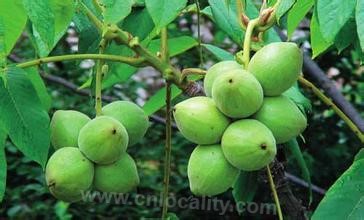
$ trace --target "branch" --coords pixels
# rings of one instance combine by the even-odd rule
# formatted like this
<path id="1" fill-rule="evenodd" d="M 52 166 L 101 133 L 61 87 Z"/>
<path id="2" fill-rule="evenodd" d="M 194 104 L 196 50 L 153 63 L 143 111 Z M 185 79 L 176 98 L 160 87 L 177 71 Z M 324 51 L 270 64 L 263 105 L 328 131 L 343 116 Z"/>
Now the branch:
<path id="1" fill-rule="evenodd" d="M 353 106 L 352 104 L 348 102 L 332 81 L 326 75 L 314 61 L 306 54 L 304 56 L 304 72 L 306 76 L 308 76 L 314 80 L 318 87 L 322 88 L 323 90 L 333 101 L 352 122 L 358 127 L 361 132 L 364 132 L 364 120 L 358 112 Z"/>
<path id="2" fill-rule="evenodd" d="M 114 40 L 116 43 L 126 45 L 132 50 L 139 56 L 144 58 L 146 62 L 164 75 L 165 79 L 171 82 L 190 95 L 197 95 L 189 92 L 201 92 L 195 89 L 197 86 L 195 82 L 187 80 L 182 78 L 181 72 L 172 66 L 169 62 L 165 62 L 155 54 L 152 53 L 141 44 L 138 37 L 134 37 L 132 34 L 121 29 L 116 25 L 110 25 L 106 27 L 100 26 L 100 22 L 84 4 L 80 4 L 81 9 L 90 20 L 103 35 L 106 39 L 110 40 Z"/>
<path id="3" fill-rule="evenodd" d="M 17 64 L 17 67 L 21 68 L 25 68 L 33 66 L 36 66 L 45 63 L 64 61 L 73 60 L 82 60 L 86 59 L 103 60 L 119 62 L 125 63 L 136 67 L 140 67 L 143 66 L 145 60 L 142 58 L 138 58 L 126 57 L 117 55 L 103 54 L 71 54 L 69 55 L 64 55 L 47 57 L 29 61 Z"/>

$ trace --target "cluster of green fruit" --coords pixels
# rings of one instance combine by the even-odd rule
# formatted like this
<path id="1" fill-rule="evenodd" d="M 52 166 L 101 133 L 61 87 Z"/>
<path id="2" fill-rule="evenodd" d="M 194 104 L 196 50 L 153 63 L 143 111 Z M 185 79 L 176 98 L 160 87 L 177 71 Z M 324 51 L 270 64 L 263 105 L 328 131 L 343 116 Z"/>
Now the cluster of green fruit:
<path id="1" fill-rule="evenodd" d="M 266 46 L 254 54 L 246 70 L 241 65 L 234 61 L 225 61 L 215 64 L 208 70 L 204 80 L 204 87 L 207 97 L 194 97 L 177 104 L 174 109 L 174 116 L 177 126 L 184 137 L 198 145 L 192 153 L 188 165 L 188 174 L 191 191 L 197 195 L 205 195 L 210 196 L 222 193 L 232 186 L 240 170 L 248 171 L 259 170 L 273 161 L 277 151 L 276 144 L 281 144 L 299 135 L 307 125 L 306 118 L 293 101 L 282 94 L 295 84 L 301 72 L 303 60 L 301 52 L 294 43 L 273 43 Z"/>
<path id="2" fill-rule="evenodd" d="M 135 188 L 139 183 L 139 178 L 135 162 L 130 155 L 126 153 L 127 147 L 139 142 L 145 134 L 148 128 L 149 124 L 148 118 L 143 110 L 134 103 L 126 101 L 116 101 L 105 106 L 102 110 L 102 115 L 91 120 L 88 116 L 80 112 L 72 110 L 59 110 L 54 113 L 50 124 L 52 145 L 56 150 L 49 160 L 46 167 L 46 181 L 50 191 L 55 197 L 61 200 L 69 202 L 79 201 L 82 197 L 82 193 L 93 188 L 100 191 L 105 192 L 125 193 Z"/>

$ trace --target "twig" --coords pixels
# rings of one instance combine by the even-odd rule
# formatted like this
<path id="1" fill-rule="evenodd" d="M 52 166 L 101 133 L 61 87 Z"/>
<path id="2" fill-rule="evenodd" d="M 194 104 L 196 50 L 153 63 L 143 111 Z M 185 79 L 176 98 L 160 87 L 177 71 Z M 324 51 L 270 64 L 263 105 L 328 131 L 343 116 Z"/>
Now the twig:
<path id="1" fill-rule="evenodd" d="M 275 202 L 279 220 L 283 220 L 283 217 L 281 208 L 279 200 L 275 186 L 274 182 L 269 165 L 268 164 L 266 168 L 267 172 L 268 178 L 270 186 L 273 196 Z"/>
<path id="2" fill-rule="evenodd" d="M 88 59 L 101 60 L 105 60 L 119 62 L 125 63 L 134 66 L 139 67 L 143 66 L 143 64 L 145 60 L 142 58 L 136 58 L 120 56 L 116 55 L 104 54 L 71 54 L 69 55 L 64 55 L 47 57 L 33 60 L 17 64 L 17 67 L 21 68 L 25 68 L 33 66 L 36 66 L 45 63 L 56 62 L 72 60 L 81 60 Z"/>
<path id="3" fill-rule="evenodd" d="M 102 94 L 102 85 L 103 71 L 102 69 L 105 62 L 102 60 L 98 60 L 96 66 L 95 86 L 95 106 L 96 116 L 98 116 L 102 114 L 102 102 L 101 98 Z M 99 54 L 103 54 L 104 53 L 107 42 L 107 41 L 103 39 L 100 41 L 99 48 Z"/>
<path id="4" fill-rule="evenodd" d="M 167 80 L 166 85 L 166 141 L 165 145 L 164 170 L 164 181 L 163 194 L 163 201 L 162 220 L 166 219 L 168 211 L 168 200 L 169 184 L 170 174 L 171 168 L 170 170 L 171 154 L 171 122 L 172 118 L 171 97 L 171 84 Z"/>
<path id="5" fill-rule="evenodd" d="M 318 98 L 335 111 L 338 115 L 349 127 L 359 139 L 363 144 L 364 142 L 364 133 L 362 133 L 359 129 L 351 120 L 339 107 L 334 104 L 330 98 L 329 98 L 314 85 L 312 83 L 301 76 L 299 78 L 299 82 L 306 87 L 312 90 L 312 91 Z"/>
<path id="6" fill-rule="evenodd" d="M 285 172 L 285 177 L 291 182 L 303 187 L 308 188 L 309 188 L 309 183 L 308 183 L 300 178 L 291 174 L 287 172 Z M 326 190 L 313 184 L 312 185 L 312 191 L 317 193 L 321 195 L 325 195 L 326 194 Z"/>

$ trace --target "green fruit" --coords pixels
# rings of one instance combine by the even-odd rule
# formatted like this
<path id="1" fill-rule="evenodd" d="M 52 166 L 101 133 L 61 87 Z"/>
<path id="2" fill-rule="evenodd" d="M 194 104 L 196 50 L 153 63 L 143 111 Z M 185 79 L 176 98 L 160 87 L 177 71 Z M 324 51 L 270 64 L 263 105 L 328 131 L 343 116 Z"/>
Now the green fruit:
<path id="1" fill-rule="evenodd" d="M 208 70 L 204 78 L 204 82 L 203 83 L 204 89 L 206 96 L 211 97 L 212 95 L 212 87 L 213 83 L 217 77 L 226 73 L 232 70 L 237 69 L 242 69 L 242 66 L 236 62 L 234 61 L 222 61 L 220 62 L 215 64 L 211 67 Z"/>
<path id="2" fill-rule="evenodd" d="M 192 193 L 196 195 L 202 196 L 213 196 L 224 192 L 230 188 L 234 183 L 239 173 L 239 170 L 232 166 L 225 158 L 221 149 L 221 145 L 207 145 L 203 146 L 197 146 L 192 153 L 189 160 L 188 165 L 188 175 L 190 188 Z"/>
<path id="3" fill-rule="evenodd" d="M 262 86 L 266 96 L 278 96 L 293 85 L 298 78 L 302 70 L 303 58 L 302 54 L 300 50 L 296 44 L 287 42 L 276 42 L 268 45 L 259 50 L 252 58 L 248 66 L 248 71 L 255 75 L 258 80 Z"/>
<path id="4" fill-rule="evenodd" d="M 82 128 L 80 132 L 78 141 L 79 147 L 82 153 L 84 153 L 87 158 L 94 162 L 98 164 L 108 164 L 112 163 L 116 161 L 120 158 L 121 154 L 125 152 L 128 144 L 128 135 L 126 130 L 122 124 L 118 121 L 108 116 L 99 116 L 89 122 Z"/>
<path id="5" fill-rule="evenodd" d="M 174 116 L 177 126 L 184 137 L 192 142 L 199 144 L 212 144 L 220 142 L 223 133 L 229 123 L 229 119 L 222 114 L 217 108 L 214 102 L 211 98 L 205 97 L 199 96 L 201 97 L 194 97 L 181 102 L 176 105 L 174 109 Z"/>
<path id="6" fill-rule="evenodd" d="M 84 125 L 91 120 L 88 116 L 80 112 L 72 110 L 57 110 L 53 115 L 50 125 L 51 138 L 51 142 L 54 148 L 57 149 L 64 147 L 78 147 L 78 138 L 79 132 Z"/>
<path id="7" fill-rule="evenodd" d="M 272 132 L 278 144 L 287 142 L 291 139 L 296 137 L 303 132 L 307 125 L 307 121 L 306 118 L 293 101 L 288 98 L 284 96 L 280 96 L 276 97 L 268 97 L 264 98 L 263 104 L 261 108 L 253 117 L 261 122 L 267 126 Z"/>
<path id="8" fill-rule="evenodd" d="M 73 202 L 81 200 L 82 196 L 82 193 L 90 188 L 92 184 L 94 175 L 94 167 L 93 163 L 86 158 L 80 151 L 78 148 L 70 147 L 63 147 L 55 152 L 50 158 L 47 164 L 45 173 L 47 186 L 48 186 L 51 193 L 53 195 L 58 199 L 68 202 Z"/>
<path id="9" fill-rule="evenodd" d="M 258 170 L 264 167 L 273 161 L 277 151 L 276 147 L 276 143 L 274 137 L 272 133 L 265 125 L 258 121 L 253 119 L 242 119 L 231 124 L 226 130 L 222 138 L 222 143 L 221 143 L 223 152 L 226 158 L 231 164 L 237 168 L 245 171 L 249 171 Z"/>
<path id="10" fill-rule="evenodd" d="M 94 187 L 98 190 L 104 192 L 126 193 L 134 189 L 139 183 L 139 178 L 136 165 L 134 161 L 131 156 L 124 152 L 119 160 L 112 164 L 106 165 L 96 165 L 95 170 Z"/>
<path id="11" fill-rule="evenodd" d="M 116 101 L 107 105 L 102 109 L 103 115 L 109 116 L 114 118 L 123 124 L 127 131 L 129 138 L 129 147 L 140 141 L 144 136 L 149 126 L 149 122 L 148 117 L 143 110 L 139 106 L 132 102 L 126 101 Z"/>
<path id="12" fill-rule="evenodd" d="M 236 69 L 232 70 L 217 78 L 213 84 L 212 91 L 212 97 L 216 104 L 219 110 L 229 117 L 234 118 L 244 118 L 250 116 L 258 110 L 262 104 L 263 100 L 263 91 L 261 86 L 257 80 L 253 75 L 246 71 L 242 69 Z"/>

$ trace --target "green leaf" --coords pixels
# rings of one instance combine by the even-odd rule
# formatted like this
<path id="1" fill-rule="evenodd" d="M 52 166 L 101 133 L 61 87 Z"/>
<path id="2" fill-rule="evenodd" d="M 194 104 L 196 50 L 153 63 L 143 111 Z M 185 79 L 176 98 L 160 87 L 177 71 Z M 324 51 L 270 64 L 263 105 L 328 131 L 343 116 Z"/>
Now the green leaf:
<path id="1" fill-rule="evenodd" d="M 7 61 L 6 54 L 7 56 L 5 49 L 5 40 L 4 25 L 1 18 L 0 19 L 0 68 L 2 68 L 6 66 Z"/>
<path id="2" fill-rule="evenodd" d="M 184 52 L 198 45 L 198 42 L 194 38 L 187 36 L 179 36 L 181 37 L 172 38 L 168 39 L 169 53 L 171 57 L 175 56 Z M 159 51 L 160 47 L 160 39 L 152 40 L 148 47 L 148 49 L 154 53 L 156 53 Z"/>
<path id="3" fill-rule="evenodd" d="M 301 170 L 302 175 L 305 180 L 309 185 L 309 204 L 313 203 L 312 202 L 313 197 L 312 192 L 312 185 L 309 171 L 306 163 L 303 157 L 303 155 L 296 139 L 297 138 L 294 138 L 283 145 L 290 151 L 291 154 L 296 160 Z"/>
<path id="4" fill-rule="evenodd" d="M 357 154 L 355 156 L 354 161 L 355 161 L 359 160 L 364 159 L 364 148 L 361 148 Z"/>
<path id="5" fill-rule="evenodd" d="M 217 59 L 222 61 L 223 60 L 234 60 L 234 55 L 227 51 L 213 45 L 209 44 L 203 44 L 201 45 L 214 55 Z"/>
<path id="6" fill-rule="evenodd" d="M 158 91 L 152 96 L 150 97 L 148 101 L 144 104 L 143 109 L 146 113 L 149 116 L 153 114 L 166 105 L 165 101 L 166 93 L 166 88 L 163 88 Z M 172 100 L 182 94 L 182 90 L 180 90 L 177 86 L 173 85 L 171 87 L 171 100 Z"/>
<path id="7" fill-rule="evenodd" d="M 318 22 L 317 17 L 314 13 L 311 19 L 310 29 L 311 31 L 311 42 L 312 52 L 313 50 L 312 58 L 314 58 L 321 54 L 323 52 L 327 50 L 333 43 L 334 42 L 328 42 L 323 38 Z"/>
<path id="8" fill-rule="evenodd" d="M 233 187 L 232 194 L 236 203 L 239 204 L 244 204 L 253 201 L 254 198 L 258 188 L 258 173 L 257 171 L 249 172 L 245 171 L 241 171 Z M 239 214 L 242 214 L 242 209 L 238 207 L 237 208 L 238 212 L 239 210 Z"/>
<path id="9" fill-rule="evenodd" d="M 325 196 L 321 201 L 314 213 L 311 220 L 323 220 L 321 219 L 340 220 L 345 219 L 352 220 L 363 219 L 364 181 L 364 177 L 363 173 L 364 167 L 364 159 L 355 160 L 355 161 L 339 178 L 330 188 L 327 192 Z"/>
<path id="10" fill-rule="evenodd" d="M 44 21 L 44 25 L 42 22 L 42 26 L 48 26 L 52 28 L 48 30 L 49 34 L 52 39 L 48 42 L 44 38 L 37 25 L 31 19 L 33 25 L 30 29 L 32 40 L 36 47 L 38 53 L 40 57 L 47 57 L 52 50 L 65 33 L 69 26 L 75 13 L 75 4 L 73 0 L 57 1 L 59 0 L 50 0 L 46 2 L 49 7 L 48 11 L 53 17 L 53 19 L 48 21 Z M 53 33 L 49 32 L 53 30 Z"/>
<path id="11" fill-rule="evenodd" d="M 353 15 L 356 4 L 356 0 L 348 0 L 344 1 L 340 0 L 318 0 L 316 6 L 316 10 L 318 18 L 319 27 L 323 36 L 326 41 L 330 42 L 334 41 L 337 35 L 347 22 Z"/>
<path id="12" fill-rule="evenodd" d="M 25 70 L 29 79 L 32 83 L 37 93 L 38 97 L 41 102 L 43 106 L 44 110 L 48 111 L 51 107 L 52 100 L 51 99 L 50 95 L 49 95 L 46 87 L 43 80 L 40 75 L 37 68 L 35 67 L 29 67 L 31 68 L 26 68 Z"/>
<path id="13" fill-rule="evenodd" d="M 289 98 L 300 108 L 302 112 L 312 112 L 312 106 L 310 100 L 303 95 L 299 89 L 297 82 L 295 85 L 290 88 L 281 95 L 283 95 Z"/>
<path id="14" fill-rule="evenodd" d="M 240 26 L 238 21 L 237 18 L 236 5 L 235 1 L 231 1 L 227 6 L 224 1 L 218 0 L 208 0 L 209 4 L 210 4 L 215 23 L 228 35 L 229 35 L 232 40 L 240 45 L 242 45 L 244 34 L 244 32 Z"/>
<path id="15" fill-rule="evenodd" d="M 6 87 L 1 79 L 0 84 L 0 101 L 1 105 L 0 112 L 0 119 L 4 124 L 9 133 L 9 136 L 14 145 L 29 158 L 39 163 L 44 168 L 47 159 L 50 140 L 49 123 L 49 117 L 47 113 L 44 109 L 31 82 L 27 76 L 26 72 L 22 69 L 15 67 L 10 67 L 6 69 L 5 78 L 7 82 Z"/>
<path id="16" fill-rule="evenodd" d="M 4 42 L 3 42 L 5 50 L 6 56 L 10 53 L 15 44 L 17 40 L 20 36 L 25 26 L 27 21 L 27 17 L 23 5 L 21 1 L 7 0 L 0 0 L 0 22 L 2 23 L 4 31 Z"/>
<path id="17" fill-rule="evenodd" d="M 121 21 L 128 15 L 130 14 L 134 1 L 132 0 L 101 0 L 101 2 L 105 5 L 105 9 L 103 12 L 104 21 L 105 23 L 116 24 Z"/>
<path id="18" fill-rule="evenodd" d="M 142 41 L 152 32 L 154 28 L 154 24 L 151 17 L 146 8 L 137 8 L 133 10 L 133 11 L 129 16 L 125 18 L 122 25 L 122 29 L 127 31 L 131 33 L 134 36 L 138 36 L 140 41 Z M 139 25 L 134 25 L 137 23 Z"/>
<path id="19" fill-rule="evenodd" d="M 55 21 L 54 28 L 55 26 L 55 33 L 53 43 L 53 48 L 56 44 L 61 38 L 65 33 L 70 24 L 75 13 L 75 10 L 76 6 L 74 2 L 74 0 L 61 0 L 63 1 L 55 0 L 50 0 L 50 6 L 52 11 L 54 15 Z"/>
<path id="20" fill-rule="evenodd" d="M 356 12 L 355 19 L 356 19 L 357 31 L 359 37 L 360 43 L 363 52 L 364 50 L 364 14 L 364 0 L 357 0 Z"/>
<path id="21" fill-rule="evenodd" d="M 146 3 L 146 7 L 148 11 L 151 16 L 154 23 L 157 29 L 158 29 L 162 28 L 166 26 L 174 20 L 186 6 L 187 2 L 187 0 L 146 0 L 145 3 Z"/>
<path id="22" fill-rule="evenodd" d="M 5 151 L 5 145 L 7 137 L 7 132 L 4 126 L 0 120 L 0 202 L 2 201 L 4 196 L 6 185 L 7 167 Z"/>
<path id="23" fill-rule="evenodd" d="M 286 1 L 281 1 L 281 2 L 278 7 L 277 9 L 276 16 L 277 22 L 279 23 L 280 18 L 295 4 L 296 0 L 284 0 Z"/>
<path id="24" fill-rule="evenodd" d="M 334 42 L 335 46 L 339 52 L 339 53 L 352 44 L 356 39 L 356 26 L 354 18 L 350 19 L 347 22 L 337 35 Z"/>
<path id="25" fill-rule="evenodd" d="M 28 16 L 32 23 L 37 34 L 38 32 L 40 39 L 44 42 L 47 47 L 51 48 L 53 44 L 54 40 L 55 32 L 55 17 L 51 9 L 50 2 L 45 0 L 23 0 L 23 4 Z"/>
<path id="26" fill-rule="evenodd" d="M 179 220 L 178 216 L 174 213 L 168 212 L 170 213 L 167 213 L 166 219 L 169 220 Z"/>
<path id="27" fill-rule="evenodd" d="M 297 27 L 301 21 L 310 10 L 314 4 L 314 0 L 298 0 L 289 11 L 288 13 L 287 20 L 287 32 L 288 38 L 291 38 L 294 31 Z"/>

